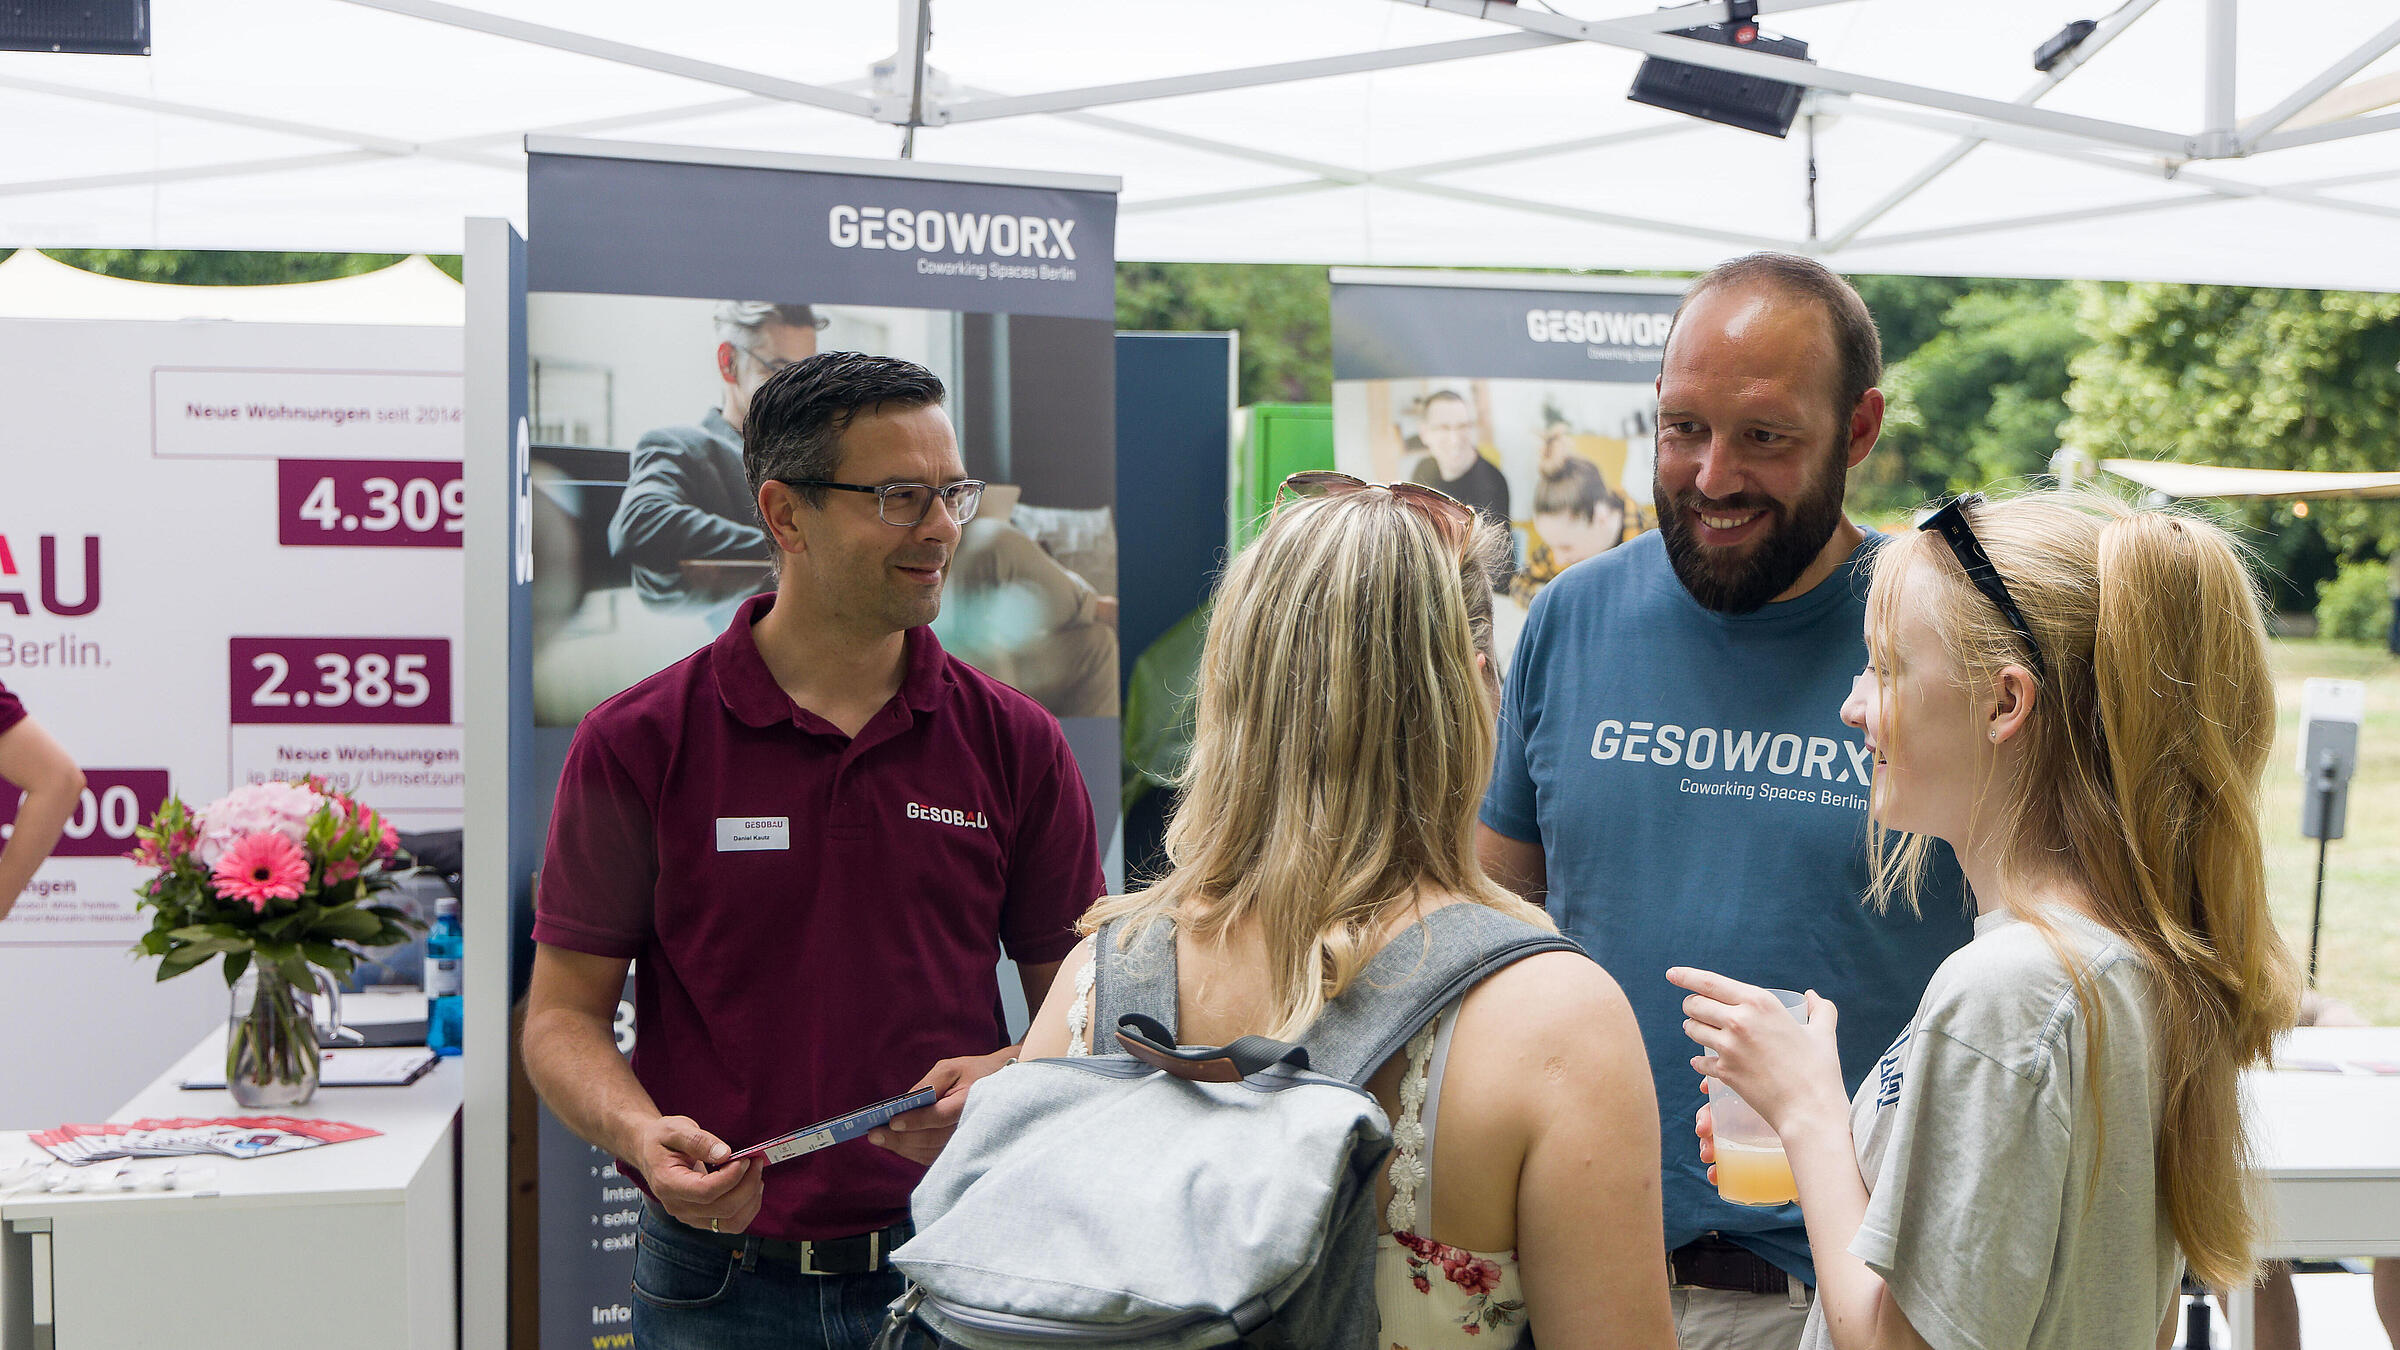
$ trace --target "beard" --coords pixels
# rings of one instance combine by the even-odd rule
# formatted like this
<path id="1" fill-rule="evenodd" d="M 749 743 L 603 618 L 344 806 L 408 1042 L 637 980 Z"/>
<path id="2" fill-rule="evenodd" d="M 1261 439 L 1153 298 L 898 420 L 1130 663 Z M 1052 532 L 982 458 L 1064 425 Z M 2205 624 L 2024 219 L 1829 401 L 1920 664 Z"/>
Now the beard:
<path id="1" fill-rule="evenodd" d="M 1677 579 L 1701 606 L 1716 612 L 1740 616 L 1755 612 L 1791 587 L 1816 559 L 1842 519 L 1846 475 L 1838 444 L 1825 471 L 1790 505 L 1759 493 L 1715 499 L 1693 490 L 1671 496 L 1654 486 L 1654 498 L 1666 504 L 1659 514 L 1659 529 Z M 1763 509 L 1770 519 L 1764 537 L 1737 548 L 1710 547 L 1697 540 L 1685 514 L 1696 508 L 1733 516 Z"/>

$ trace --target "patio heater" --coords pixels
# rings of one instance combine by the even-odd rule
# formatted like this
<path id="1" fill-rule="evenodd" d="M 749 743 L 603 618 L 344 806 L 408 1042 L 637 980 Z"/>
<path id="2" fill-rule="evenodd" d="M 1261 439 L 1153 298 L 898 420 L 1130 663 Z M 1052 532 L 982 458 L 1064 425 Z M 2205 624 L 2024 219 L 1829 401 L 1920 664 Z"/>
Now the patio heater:
<path id="1" fill-rule="evenodd" d="M 2316 986 L 2327 843 L 2345 834 L 2347 789 L 2356 767 L 2358 736 L 2363 719 L 2364 683 L 2357 681 L 2314 678 L 2304 681 L 2301 712 L 2302 732 L 2297 765 L 2304 779 L 2301 835 L 2318 841 L 2315 886 L 2309 946 L 2308 986 Z"/>
<path id="2" fill-rule="evenodd" d="M 1803 86 L 1650 56 L 1642 62 L 1628 96 L 1629 100 L 1776 137 L 1786 137 L 1803 100 Z M 1808 45 L 1802 40 L 1766 35 L 1756 24 L 1757 0 L 1728 0 L 1727 22 L 1674 31 L 1673 35 L 1806 62 Z"/>
<path id="3" fill-rule="evenodd" d="M 150 52 L 150 0 L 20 0 L 0 6 L 0 51 L 148 56 Z"/>

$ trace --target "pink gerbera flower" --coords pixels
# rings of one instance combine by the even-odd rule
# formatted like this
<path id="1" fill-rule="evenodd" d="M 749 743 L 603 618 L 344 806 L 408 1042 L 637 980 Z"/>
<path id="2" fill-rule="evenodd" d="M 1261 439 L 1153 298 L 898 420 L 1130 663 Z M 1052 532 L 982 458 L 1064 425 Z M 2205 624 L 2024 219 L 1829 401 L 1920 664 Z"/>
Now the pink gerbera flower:
<path id="1" fill-rule="evenodd" d="M 268 900 L 298 899 L 307 883 L 309 869 L 307 859 L 300 847 L 282 833 L 263 831 L 240 836 L 221 854 L 213 870 L 213 880 L 220 895 L 250 903 L 255 911 L 263 912 Z"/>

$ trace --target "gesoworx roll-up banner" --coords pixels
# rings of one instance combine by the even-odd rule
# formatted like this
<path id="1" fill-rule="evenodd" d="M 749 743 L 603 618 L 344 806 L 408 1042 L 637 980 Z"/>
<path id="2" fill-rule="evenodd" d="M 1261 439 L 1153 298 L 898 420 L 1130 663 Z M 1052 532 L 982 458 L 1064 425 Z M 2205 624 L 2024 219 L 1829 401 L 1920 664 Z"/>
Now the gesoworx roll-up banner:
<path id="1" fill-rule="evenodd" d="M 83 766 L 89 783 L 59 845 L 0 929 L 0 1095 L 18 1123 L 100 1118 L 144 1085 L 225 1015 L 224 987 L 211 970 L 156 985 L 155 964 L 126 955 L 148 923 L 136 906 L 133 833 L 171 792 L 198 807 L 238 784 L 319 772 L 411 830 L 455 827 L 462 807 L 456 666 L 460 656 L 462 523 L 460 333 L 456 327 L 13 319 L 0 321 L 0 678 Z M 0 823 L 14 818 L 17 794 L 6 793 Z"/>
<path id="2" fill-rule="evenodd" d="M 916 360 L 943 378 L 968 475 L 994 484 L 956 549 L 936 632 L 947 650 L 1029 694 L 1058 717 L 1079 760 L 1103 840 L 1113 835 L 1120 774 L 1113 356 L 1115 180 L 878 162 L 534 139 L 530 144 L 526 319 L 533 501 L 532 696 L 539 790 L 550 792 L 576 724 L 597 703 L 713 640 L 745 596 L 774 587 L 753 505 L 738 475 L 712 476 L 740 446 L 740 409 L 775 365 L 820 350 L 861 350 Z M 544 1114 L 540 1125 L 540 1345 L 549 1350 L 587 1350 L 624 1330 L 638 1197 L 603 1156 Z M 621 1024 L 620 1049 L 638 1032 Z"/>
<path id="3" fill-rule="evenodd" d="M 1495 603 L 1496 638 L 1503 667 L 1532 597 L 1562 569 L 1655 526 L 1651 500 L 1654 390 L 1669 324 L 1683 282 L 1335 269 L 1332 278 L 1336 459 L 1342 470 L 1375 482 L 1409 480 L 1439 488 L 1511 529 L 1515 572 Z"/>

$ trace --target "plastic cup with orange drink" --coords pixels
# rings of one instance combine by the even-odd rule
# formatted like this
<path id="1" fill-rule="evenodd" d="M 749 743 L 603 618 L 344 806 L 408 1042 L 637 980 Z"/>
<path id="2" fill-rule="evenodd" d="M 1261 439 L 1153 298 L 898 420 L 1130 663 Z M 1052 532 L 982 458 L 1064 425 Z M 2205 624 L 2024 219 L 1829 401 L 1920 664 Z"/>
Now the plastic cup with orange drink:
<path id="1" fill-rule="evenodd" d="M 1715 1146 L 1716 1183 L 1721 1197 L 1731 1203 L 1772 1207 L 1797 1201 L 1797 1188 L 1782 1142 L 1759 1113 L 1722 1081 L 1711 1078 L 1708 1092 Z M 1805 995 L 1791 990 L 1769 989 L 1796 1022 L 1807 1023 Z"/>

